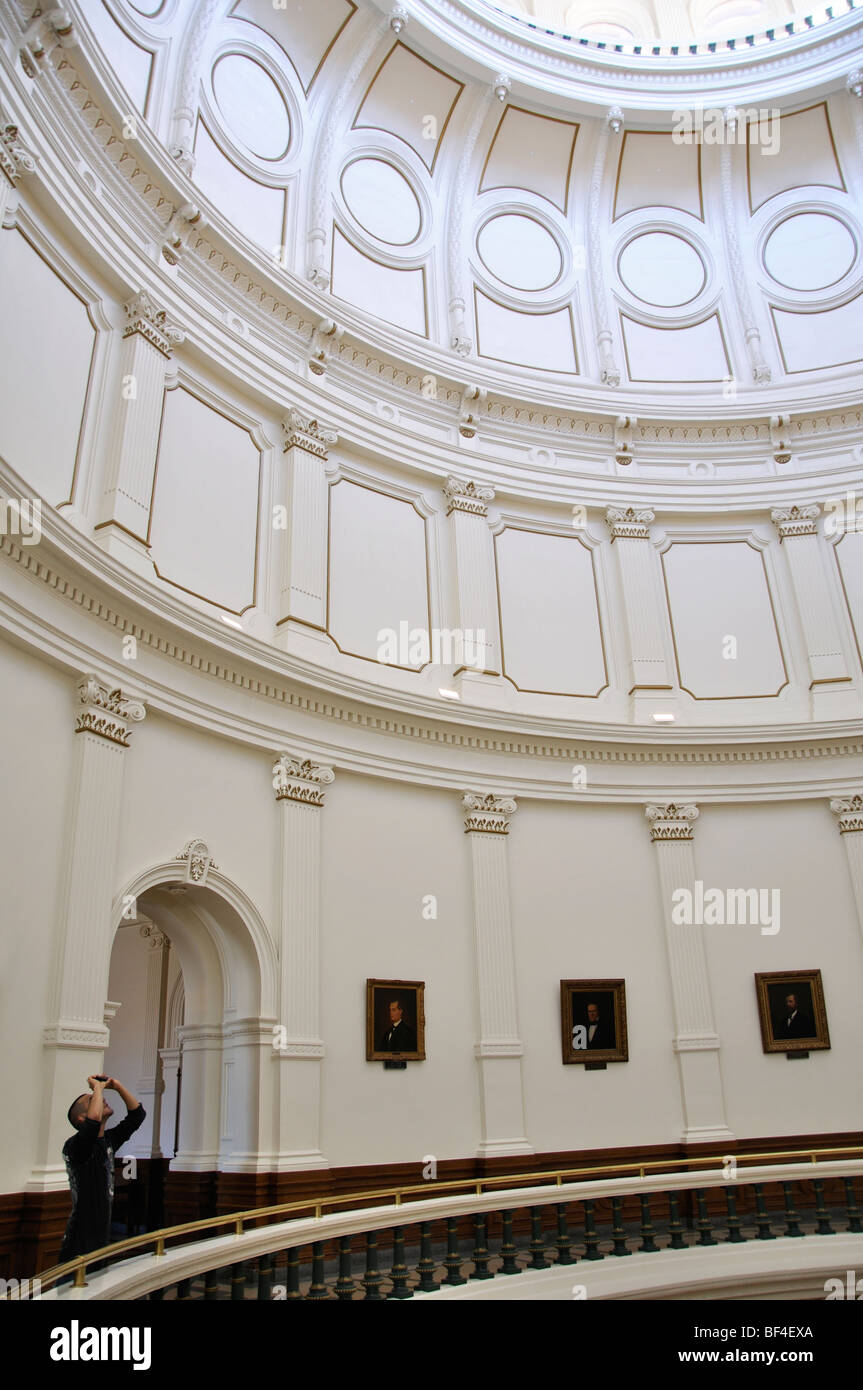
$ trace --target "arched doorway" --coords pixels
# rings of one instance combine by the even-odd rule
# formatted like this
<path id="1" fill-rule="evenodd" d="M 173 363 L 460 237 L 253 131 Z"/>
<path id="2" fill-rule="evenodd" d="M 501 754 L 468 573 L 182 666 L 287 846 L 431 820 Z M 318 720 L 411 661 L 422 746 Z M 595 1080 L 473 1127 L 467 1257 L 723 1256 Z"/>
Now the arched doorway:
<path id="1" fill-rule="evenodd" d="M 118 1173 L 118 1212 L 134 1226 L 149 1226 L 211 1214 L 215 1207 L 254 1205 L 259 1190 L 254 1175 L 273 1172 L 274 1162 L 277 1075 L 271 1064 L 277 975 L 275 948 L 258 912 L 240 889 L 214 867 L 202 842 L 192 842 L 181 860 L 159 865 L 139 876 L 115 901 L 115 930 L 109 975 L 109 1044 L 103 1064 L 107 1074 L 119 1076 L 144 1104 L 148 1118 L 124 1151 L 136 1163 L 127 1165 L 132 1183 L 124 1203 L 122 1181 Z"/>

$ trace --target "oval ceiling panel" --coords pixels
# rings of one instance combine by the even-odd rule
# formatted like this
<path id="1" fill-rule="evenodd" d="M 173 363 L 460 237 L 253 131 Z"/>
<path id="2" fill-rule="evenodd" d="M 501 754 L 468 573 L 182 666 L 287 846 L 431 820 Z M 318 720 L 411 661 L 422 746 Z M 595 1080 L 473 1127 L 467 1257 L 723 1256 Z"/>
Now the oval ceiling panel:
<path id="1" fill-rule="evenodd" d="M 420 231 L 421 211 L 417 197 L 407 180 L 394 166 L 383 160 L 372 158 L 360 158 L 348 165 L 343 172 L 341 180 L 342 193 L 347 207 L 359 225 L 377 239 L 391 244 L 404 245 L 414 240 Z"/>
<path id="2" fill-rule="evenodd" d="M 220 111 L 230 131 L 247 149 L 260 158 L 270 161 L 282 159 L 287 152 L 291 131 L 290 118 L 286 104 L 274 81 L 260 64 L 240 54 L 229 54 L 218 60 L 212 74 L 213 88 Z"/>
<path id="3" fill-rule="evenodd" d="M 562 269 L 562 255 L 556 240 L 544 226 L 533 218 L 519 214 L 500 214 L 484 224 L 477 237 L 477 248 L 484 265 L 501 282 L 515 289 L 533 291 L 549 288 L 559 279 Z"/>
<path id="4" fill-rule="evenodd" d="M 787 218 L 776 227 L 769 237 L 764 249 L 764 262 L 770 276 L 782 285 L 800 291 L 824 289 L 842 279 L 854 263 L 857 248 L 854 238 L 848 228 L 835 217 L 819 213 L 800 213 Z"/>
<path id="5" fill-rule="evenodd" d="M 625 246 L 619 257 L 618 270 L 621 280 L 633 295 L 643 302 L 660 307 L 678 307 L 691 301 L 702 291 L 706 280 L 705 266 L 699 254 L 691 244 L 679 236 L 663 232 L 649 232 L 636 237 Z"/>

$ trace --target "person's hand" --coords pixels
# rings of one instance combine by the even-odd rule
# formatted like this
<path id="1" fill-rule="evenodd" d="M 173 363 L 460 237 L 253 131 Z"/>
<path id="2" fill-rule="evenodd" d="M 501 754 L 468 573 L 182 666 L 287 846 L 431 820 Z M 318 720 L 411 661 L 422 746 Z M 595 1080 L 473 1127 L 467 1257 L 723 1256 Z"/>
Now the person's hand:
<path id="1" fill-rule="evenodd" d="M 108 1077 L 104 1083 L 104 1089 L 112 1089 L 116 1090 L 118 1086 L 117 1080 L 112 1077 Z"/>
<path id="2" fill-rule="evenodd" d="M 103 1089 L 106 1083 L 101 1080 L 100 1077 L 94 1075 L 87 1078 L 91 1091 L 95 1091 L 98 1089 Z"/>

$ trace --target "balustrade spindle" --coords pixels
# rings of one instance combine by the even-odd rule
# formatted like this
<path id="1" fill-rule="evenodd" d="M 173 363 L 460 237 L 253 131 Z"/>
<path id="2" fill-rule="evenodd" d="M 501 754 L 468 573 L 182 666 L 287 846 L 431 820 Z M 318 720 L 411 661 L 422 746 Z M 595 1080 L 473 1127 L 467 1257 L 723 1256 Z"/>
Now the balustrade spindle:
<path id="1" fill-rule="evenodd" d="M 622 1221 L 622 1203 L 620 1198 L 612 1198 L 611 1202 L 612 1212 L 612 1231 L 613 1245 L 612 1256 L 628 1256 L 633 1253 L 626 1245 L 626 1233 Z"/>
<path id="2" fill-rule="evenodd" d="M 447 1218 L 447 1253 L 444 1264 L 448 1272 L 443 1283 L 449 1285 L 460 1285 L 468 1282 L 461 1274 L 461 1256 L 458 1239 L 457 1222 L 456 1218 Z"/>
<path id="3" fill-rule="evenodd" d="M 424 1292 L 434 1291 L 438 1286 L 434 1276 L 436 1266 L 432 1253 L 431 1222 L 421 1222 L 420 1227 L 420 1257 L 417 1268 L 420 1279 L 417 1289 Z"/>
<path id="4" fill-rule="evenodd" d="M 319 1241 L 312 1244 L 312 1277 L 310 1286 L 305 1300 L 316 1301 L 326 1300 L 329 1296 L 325 1281 L 325 1271 L 324 1242 Z"/>
<path id="5" fill-rule="evenodd" d="M 272 1254 L 263 1254 L 258 1260 L 257 1281 L 257 1300 L 269 1300 L 272 1294 L 274 1258 Z"/>
<path id="6" fill-rule="evenodd" d="M 824 1235 L 835 1233 L 830 1223 L 829 1216 L 824 1199 L 823 1181 L 816 1179 L 813 1184 L 816 1200 L 816 1208 L 817 1226 L 815 1234 Z"/>
<path id="7" fill-rule="evenodd" d="M 679 1200 L 678 1194 L 672 1191 L 668 1194 L 669 1208 L 669 1219 L 670 1249 L 681 1249 L 686 1248 L 686 1242 L 684 1234 L 684 1225 L 680 1217 Z"/>
<path id="8" fill-rule="evenodd" d="M 232 1265 L 231 1270 L 231 1301 L 243 1301 L 245 1297 L 246 1270 L 244 1262 L 240 1262 Z"/>
<path id="9" fill-rule="evenodd" d="M 707 1210 L 706 1194 L 704 1189 L 697 1189 L 696 1193 L 698 1212 L 697 1226 L 700 1233 L 698 1241 L 698 1246 L 712 1246 L 718 1243 L 713 1235 L 712 1223 Z"/>
<path id="10" fill-rule="evenodd" d="M 549 1268 L 549 1263 L 545 1258 L 545 1245 L 542 1225 L 543 1211 L 542 1207 L 530 1207 L 531 1227 L 531 1237 L 529 1245 L 529 1250 L 531 1254 L 531 1261 L 530 1268 L 535 1269 Z"/>
<path id="11" fill-rule="evenodd" d="M 596 1230 L 594 1214 L 594 1204 L 593 1200 L 588 1199 L 583 1202 L 584 1214 L 585 1253 L 583 1258 L 587 1260 L 600 1260 L 604 1258 L 604 1254 L 598 1249 L 598 1238 Z"/>
<path id="12" fill-rule="evenodd" d="M 747 1239 L 741 1230 L 742 1223 L 737 1211 L 736 1194 L 726 1187 L 725 1194 L 727 1213 L 727 1225 L 729 1233 L 726 1239 L 730 1243 L 743 1243 Z"/>
<path id="13" fill-rule="evenodd" d="M 846 1197 L 846 1204 L 848 1219 L 848 1232 L 857 1233 L 863 1230 L 861 1223 L 861 1211 L 857 1205 L 853 1179 L 848 1177 L 842 1179 Z"/>
<path id="14" fill-rule="evenodd" d="M 352 1301 L 356 1286 L 352 1276 L 352 1268 L 351 1235 L 339 1238 L 339 1270 L 335 1288 L 336 1296 L 340 1301 Z"/>
<path id="15" fill-rule="evenodd" d="M 803 1233 L 799 1225 L 799 1216 L 794 1206 L 792 1186 L 790 1182 L 782 1182 L 784 1201 L 786 1224 L 785 1236 L 790 1237 L 802 1237 Z"/>
<path id="16" fill-rule="evenodd" d="M 286 1263 L 286 1301 L 295 1301 L 301 1299 L 300 1284 L 300 1247 L 293 1247 L 287 1252 Z"/>
<path id="17" fill-rule="evenodd" d="M 468 1278 L 480 1280 L 494 1278 L 493 1273 L 488 1269 L 490 1254 L 487 1244 L 487 1219 L 485 1213 L 477 1213 L 474 1218 L 474 1247 L 472 1256 L 474 1267 Z"/>
<path id="18" fill-rule="evenodd" d="M 209 1270 L 205 1272 L 204 1285 L 204 1297 L 205 1301 L 210 1301 L 218 1299 L 219 1270 Z"/>
<path id="19" fill-rule="evenodd" d="M 365 1291 L 365 1301 L 382 1301 L 383 1297 L 380 1291 L 380 1286 L 384 1278 L 379 1271 L 378 1262 L 378 1254 L 377 1231 L 367 1232 L 366 1239 L 366 1253 L 365 1272 L 361 1282 Z"/>
<path id="20" fill-rule="evenodd" d="M 502 1213 L 502 1241 L 499 1252 L 504 1262 L 499 1273 L 506 1275 L 513 1275 L 521 1272 L 520 1268 L 517 1263 L 517 1248 L 513 1239 L 513 1217 L 511 1209 Z"/>
<path id="21" fill-rule="evenodd" d="M 642 1194 L 640 1198 L 641 1222 L 641 1233 L 642 1239 L 639 1252 L 655 1252 L 659 1250 L 654 1238 L 655 1232 L 652 1222 L 648 1195 Z"/>
<path id="22" fill-rule="evenodd" d="M 404 1227 L 398 1226 L 393 1229 L 393 1262 L 390 1273 L 392 1287 L 387 1298 L 398 1299 L 405 1299 L 413 1296 L 413 1292 L 407 1284 L 407 1267 L 405 1263 L 405 1252 Z"/>
<path id="23" fill-rule="evenodd" d="M 557 1264 L 562 1265 L 568 1265 L 576 1262 L 571 1250 L 568 1232 L 566 1204 L 557 1204 L 556 1210 L 557 1216 L 557 1233 L 556 1244 L 558 1253 Z"/>
<path id="24" fill-rule="evenodd" d="M 757 1240 L 770 1240 L 776 1238 L 770 1227 L 770 1220 L 766 1208 L 762 1184 L 754 1184 L 753 1189 L 755 1194 L 756 1210 Z"/>
<path id="25" fill-rule="evenodd" d="M 177 1301 L 190 1301 L 192 1297 L 192 1279 L 185 1279 L 178 1282 L 177 1287 Z"/>

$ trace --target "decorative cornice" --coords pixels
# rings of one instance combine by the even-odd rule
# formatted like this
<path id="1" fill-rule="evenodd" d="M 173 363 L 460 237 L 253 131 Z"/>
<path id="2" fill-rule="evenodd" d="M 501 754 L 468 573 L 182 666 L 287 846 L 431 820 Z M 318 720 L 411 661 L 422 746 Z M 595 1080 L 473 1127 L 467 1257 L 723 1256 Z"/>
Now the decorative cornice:
<path id="1" fill-rule="evenodd" d="M 478 485 L 473 481 L 461 480 L 451 475 L 446 479 L 443 490 L 447 503 L 447 515 L 454 511 L 460 511 L 473 515 L 486 517 L 488 513 L 487 504 L 495 498 L 495 491 L 490 487 Z"/>
<path id="2" fill-rule="evenodd" d="M 141 722 L 146 716 L 145 703 L 127 696 L 119 688 L 111 690 L 93 675 L 87 675 L 78 682 L 78 700 L 85 708 L 78 713 L 75 732 L 86 732 L 100 736 L 123 747 L 128 747 L 130 735 L 129 722 Z"/>
<path id="3" fill-rule="evenodd" d="M 474 1044 L 474 1055 L 478 1058 L 501 1058 L 520 1057 L 524 1055 L 524 1043 L 518 1039 L 489 1040 L 487 1039 Z"/>
<path id="4" fill-rule="evenodd" d="M 328 458 L 328 448 L 338 442 L 338 434 L 335 430 L 320 423 L 317 419 L 311 418 L 292 408 L 288 417 L 281 424 L 286 436 L 284 452 L 295 446 L 301 448 L 324 460 Z"/>
<path id="5" fill-rule="evenodd" d="M 211 869 L 218 869 L 218 865 L 214 861 L 205 842 L 200 839 L 195 839 L 188 842 L 182 851 L 174 857 L 178 861 L 185 861 L 186 866 L 184 878 L 184 883 L 205 886 Z"/>
<path id="6" fill-rule="evenodd" d="M 682 1034 L 675 1037 L 672 1044 L 673 1050 L 678 1053 L 690 1052 L 719 1051 L 721 1045 L 719 1036 L 715 1033 L 706 1033 L 704 1034 Z"/>
<path id="7" fill-rule="evenodd" d="M 185 339 L 185 332 L 168 319 L 167 312 L 157 307 L 146 291 L 141 290 L 123 306 L 128 322 L 123 334 L 124 339 L 139 333 L 154 347 L 170 359 L 174 346 L 182 343 Z"/>
<path id="8" fill-rule="evenodd" d="M 323 1041 L 303 1039 L 292 1039 L 288 1038 L 282 1046 L 273 1048 L 273 1059 L 277 1061 L 290 1059 L 309 1060 L 317 1060 L 323 1058 L 327 1052 Z"/>
<path id="9" fill-rule="evenodd" d="M 0 170 L 12 185 L 24 174 L 36 171 L 36 159 L 19 138 L 18 127 L 11 123 L 2 123 L 0 127 Z"/>
<path id="10" fill-rule="evenodd" d="M 514 798 L 489 794 L 483 796 L 472 793 L 464 793 L 462 803 L 465 813 L 465 833 L 475 832 L 500 834 L 505 835 L 509 833 L 510 819 L 517 809 L 517 803 Z"/>
<path id="11" fill-rule="evenodd" d="M 46 1047 L 57 1048 L 74 1048 L 87 1047 L 96 1050 L 103 1050 L 109 1046 L 110 1034 L 106 1025 L 90 1024 L 79 1020 L 60 1021 L 54 1025 L 43 1029 L 43 1042 Z"/>
<path id="12" fill-rule="evenodd" d="M 840 834 L 863 831 L 863 796 L 856 794 L 849 798 L 835 798 L 830 801 L 830 810 L 838 819 L 838 826 Z"/>
<path id="13" fill-rule="evenodd" d="M 272 783 L 275 793 L 276 801 L 289 800 L 319 807 L 324 805 L 324 787 L 333 783 L 335 774 L 332 768 L 314 764 L 309 760 L 302 761 L 288 754 L 283 754 L 274 762 Z"/>
<path id="14" fill-rule="evenodd" d="M 606 522 L 610 530 L 612 541 L 625 538 L 649 540 L 649 527 L 655 519 L 655 512 L 649 508 L 635 508 L 631 507 L 624 509 L 612 506 L 606 509 Z"/>
<path id="15" fill-rule="evenodd" d="M 649 804 L 645 809 L 645 815 L 649 822 L 652 841 L 685 841 L 693 839 L 693 824 L 699 814 L 698 808 L 693 803 L 683 804 L 669 803 L 665 805 Z"/>
<path id="16" fill-rule="evenodd" d="M 771 518 L 776 527 L 781 540 L 788 538 L 817 534 L 817 519 L 820 514 L 820 506 L 816 504 L 800 505 L 772 509 Z"/>

